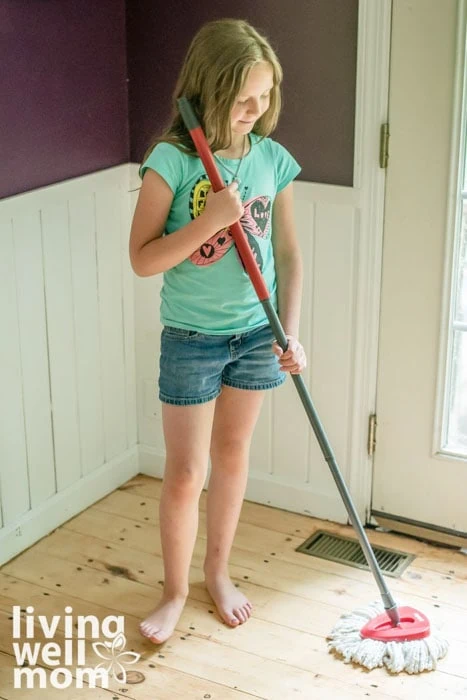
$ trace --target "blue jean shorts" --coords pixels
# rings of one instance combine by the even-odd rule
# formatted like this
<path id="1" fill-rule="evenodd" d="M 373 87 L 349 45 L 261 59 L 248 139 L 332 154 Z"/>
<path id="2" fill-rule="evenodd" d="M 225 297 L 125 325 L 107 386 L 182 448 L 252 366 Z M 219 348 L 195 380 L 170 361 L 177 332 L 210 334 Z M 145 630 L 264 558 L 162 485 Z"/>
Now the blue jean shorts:
<path id="1" fill-rule="evenodd" d="M 262 390 L 274 388 L 282 384 L 286 378 L 286 373 L 281 372 L 277 356 L 271 351 L 274 337 L 269 324 L 253 330 L 235 335 L 207 335 L 196 331 L 165 326 L 162 332 L 159 383 L 159 397 L 162 402 L 177 405 L 190 405 L 203 403 L 215 399 L 221 392 L 222 385 L 247 390 Z"/>

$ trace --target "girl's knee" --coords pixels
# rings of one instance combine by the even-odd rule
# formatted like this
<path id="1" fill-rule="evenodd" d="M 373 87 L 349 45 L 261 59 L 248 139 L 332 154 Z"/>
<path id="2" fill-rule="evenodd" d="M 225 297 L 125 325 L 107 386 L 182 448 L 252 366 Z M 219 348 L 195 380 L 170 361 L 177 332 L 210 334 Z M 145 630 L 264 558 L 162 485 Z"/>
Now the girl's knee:
<path id="1" fill-rule="evenodd" d="M 250 441 L 242 438 L 230 435 L 228 436 L 217 437 L 211 444 L 211 457 L 222 462 L 233 461 L 239 461 L 248 456 L 249 451 Z"/>
<path id="2" fill-rule="evenodd" d="M 175 462 L 167 463 L 164 476 L 164 488 L 168 488 L 172 491 L 181 494 L 191 494 L 194 492 L 200 492 L 204 484 L 207 468 L 206 466 L 182 460 Z"/>

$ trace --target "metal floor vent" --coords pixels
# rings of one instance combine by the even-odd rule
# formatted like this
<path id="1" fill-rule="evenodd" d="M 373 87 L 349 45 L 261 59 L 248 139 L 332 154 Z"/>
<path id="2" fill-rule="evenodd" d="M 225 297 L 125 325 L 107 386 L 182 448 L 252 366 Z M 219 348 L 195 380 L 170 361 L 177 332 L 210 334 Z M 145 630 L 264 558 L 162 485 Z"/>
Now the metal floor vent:
<path id="1" fill-rule="evenodd" d="M 317 531 L 295 550 L 303 553 L 370 571 L 363 551 L 358 541 L 352 539 L 330 534 L 323 531 Z M 379 566 L 384 574 L 394 577 L 399 577 L 416 556 L 395 550 L 373 546 L 372 548 Z"/>

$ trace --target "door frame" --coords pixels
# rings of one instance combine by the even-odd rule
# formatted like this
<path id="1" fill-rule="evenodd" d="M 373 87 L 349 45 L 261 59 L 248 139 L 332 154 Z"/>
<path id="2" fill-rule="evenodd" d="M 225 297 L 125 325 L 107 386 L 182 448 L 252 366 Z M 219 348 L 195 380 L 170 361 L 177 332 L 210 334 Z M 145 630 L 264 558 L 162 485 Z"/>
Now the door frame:
<path id="1" fill-rule="evenodd" d="M 376 410 L 377 368 L 382 266 L 382 252 L 386 171 L 379 166 L 380 136 L 381 125 L 387 123 L 388 115 L 392 0 L 359 0 L 354 163 L 354 190 L 360 194 L 361 237 L 359 255 L 361 271 L 358 282 L 357 305 L 365 311 L 358 315 L 359 321 L 355 330 L 354 393 L 354 421 L 349 458 L 348 486 L 360 517 L 365 523 L 370 521 L 373 461 L 368 452 L 368 438 L 367 431 L 369 418 Z"/>

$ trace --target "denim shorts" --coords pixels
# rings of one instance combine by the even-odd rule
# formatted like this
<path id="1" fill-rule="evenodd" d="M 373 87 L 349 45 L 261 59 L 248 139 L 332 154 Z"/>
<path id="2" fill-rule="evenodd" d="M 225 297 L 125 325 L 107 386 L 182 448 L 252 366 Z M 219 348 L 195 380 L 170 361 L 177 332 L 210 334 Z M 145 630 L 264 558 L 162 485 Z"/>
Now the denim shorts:
<path id="1" fill-rule="evenodd" d="M 203 334 L 196 331 L 166 326 L 162 330 L 159 383 L 159 397 L 162 402 L 177 405 L 190 405 L 203 403 L 215 399 L 221 392 L 222 385 L 248 390 L 262 390 L 274 388 L 282 384 L 286 378 L 286 373 L 280 371 L 280 365 L 277 357 L 272 351 L 274 336 L 268 324 L 250 331 L 234 335 L 213 335 Z"/>

